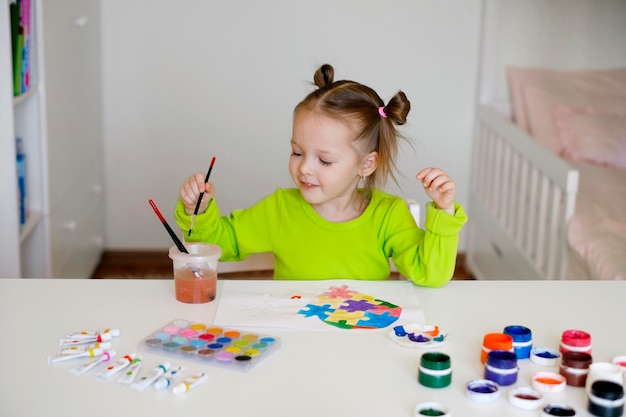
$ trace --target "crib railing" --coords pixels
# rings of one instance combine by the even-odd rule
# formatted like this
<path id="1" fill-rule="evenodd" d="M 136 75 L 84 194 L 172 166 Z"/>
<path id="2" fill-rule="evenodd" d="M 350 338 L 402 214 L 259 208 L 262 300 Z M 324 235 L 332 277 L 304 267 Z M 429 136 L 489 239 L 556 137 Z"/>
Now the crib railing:
<path id="1" fill-rule="evenodd" d="M 562 159 L 546 150 L 527 134 L 515 126 L 507 117 L 488 105 L 480 105 L 478 109 L 472 168 L 471 217 L 476 216 L 477 224 L 482 230 L 474 230 L 474 233 L 496 234 L 507 239 L 506 245 L 518 252 L 522 260 L 517 260 L 517 265 L 524 264 L 534 271 L 536 277 L 547 279 L 565 279 L 568 267 L 567 224 L 574 210 L 578 181 L 578 171 Z M 511 256 L 511 250 L 503 251 L 493 244 L 495 253 L 506 252 L 505 256 Z M 499 230 L 487 230 L 494 227 Z"/>

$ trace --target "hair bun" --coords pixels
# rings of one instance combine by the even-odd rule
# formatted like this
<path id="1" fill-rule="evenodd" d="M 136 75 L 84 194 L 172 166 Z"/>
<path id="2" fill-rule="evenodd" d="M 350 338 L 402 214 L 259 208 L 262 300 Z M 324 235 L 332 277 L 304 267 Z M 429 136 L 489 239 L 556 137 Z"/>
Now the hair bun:
<path id="1" fill-rule="evenodd" d="M 388 104 L 384 107 L 384 111 L 391 120 L 398 125 L 402 125 L 406 123 L 407 117 L 410 110 L 410 102 L 403 91 L 398 91 L 391 99 Z"/>
<path id="2" fill-rule="evenodd" d="M 333 83 L 334 81 L 334 68 L 329 64 L 324 64 L 315 72 L 314 77 L 314 84 L 321 88 Z"/>

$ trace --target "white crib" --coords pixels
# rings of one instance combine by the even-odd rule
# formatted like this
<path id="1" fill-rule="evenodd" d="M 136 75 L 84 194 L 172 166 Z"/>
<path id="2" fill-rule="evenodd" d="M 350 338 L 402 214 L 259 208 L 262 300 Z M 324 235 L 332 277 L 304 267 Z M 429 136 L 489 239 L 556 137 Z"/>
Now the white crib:
<path id="1" fill-rule="evenodd" d="M 567 222 L 573 213 L 578 183 L 578 171 L 557 156 L 548 152 L 522 131 L 496 109 L 484 104 L 478 106 L 476 131 L 472 159 L 472 177 L 470 203 L 472 221 L 468 223 L 469 243 L 467 261 L 472 273 L 479 279 L 494 277 L 501 279 L 567 279 L 569 252 L 566 240 Z"/>
<path id="2" fill-rule="evenodd" d="M 626 4 L 621 0 L 588 1 L 582 0 L 484 0 L 482 43 L 472 154 L 472 175 L 468 213 L 466 257 L 468 267 L 477 279 L 569 279 L 594 278 L 577 252 L 572 251 L 568 242 L 568 226 L 578 219 L 577 200 L 587 193 L 579 193 L 582 186 L 588 187 L 587 169 L 580 164 L 567 162 L 545 148 L 512 122 L 509 89 L 505 70 L 507 66 L 540 67 L 566 71 L 626 66 L 626 49 L 622 46 L 625 35 Z"/>

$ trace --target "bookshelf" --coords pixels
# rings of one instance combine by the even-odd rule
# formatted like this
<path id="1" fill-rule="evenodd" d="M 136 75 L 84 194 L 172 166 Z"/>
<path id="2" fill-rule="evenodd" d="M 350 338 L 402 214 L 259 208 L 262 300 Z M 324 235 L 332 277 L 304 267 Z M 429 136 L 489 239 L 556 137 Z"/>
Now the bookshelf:
<path id="1" fill-rule="evenodd" d="M 99 260 L 103 245 L 102 129 L 99 1 L 55 0 L 54 5 L 40 0 L 29 0 L 31 14 L 28 59 L 28 88 L 16 95 L 10 25 L 12 0 L 0 0 L 0 196 L 0 278 L 68 278 L 89 277 Z M 26 221 L 21 223 L 20 214 L 16 137 L 21 138 L 25 157 Z"/>

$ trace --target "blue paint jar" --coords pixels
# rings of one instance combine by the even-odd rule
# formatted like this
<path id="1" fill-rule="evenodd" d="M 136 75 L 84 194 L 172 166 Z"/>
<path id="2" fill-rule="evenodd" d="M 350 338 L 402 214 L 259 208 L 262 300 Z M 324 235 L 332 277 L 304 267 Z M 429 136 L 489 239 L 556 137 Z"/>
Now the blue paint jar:
<path id="1" fill-rule="evenodd" d="M 532 333 L 530 329 L 524 326 L 518 325 L 505 326 L 503 333 L 509 335 L 513 340 L 513 345 L 514 351 L 518 359 L 526 359 L 530 357 L 530 353 L 532 348 Z"/>
<path id="2" fill-rule="evenodd" d="M 502 350 L 494 350 L 488 353 L 485 368 L 484 378 L 495 382 L 501 386 L 507 386 L 516 383 L 518 374 L 517 357 L 515 353 L 513 352 Z"/>

